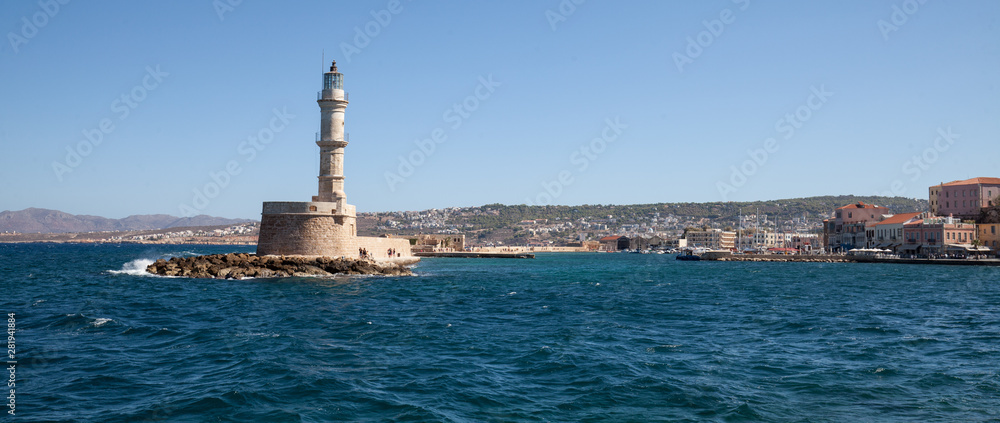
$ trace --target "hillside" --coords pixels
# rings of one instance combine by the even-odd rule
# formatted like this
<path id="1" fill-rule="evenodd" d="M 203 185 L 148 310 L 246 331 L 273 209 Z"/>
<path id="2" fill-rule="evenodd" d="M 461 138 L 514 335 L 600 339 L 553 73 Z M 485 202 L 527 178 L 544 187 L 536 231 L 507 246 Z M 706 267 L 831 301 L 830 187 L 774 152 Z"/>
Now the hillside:
<path id="1" fill-rule="evenodd" d="M 111 219 L 97 216 L 83 215 L 75 215 L 55 210 L 31 208 L 18 211 L 6 211 L 0 212 L 0 232 L 39 233 L 54 233 L 149 230 L 182 227 L 187 227 L 227 225 L 251 221 L 246 219 L 231 219 L 202 215 L 191 217 L 179 217 L 161 214 L 151 215 L 134 215 L 119 219 Z"/>
<path id="2" fill-rule="evenodd" d="M 666 203 L 630 205 L 537 206 L 490 204 L 477 208 L 490 213 L 464 213 L 459 216 L 452 216 L 451 224 L 469 224 L 473 229 L 495 229 L 509 227 L 523 220 L 543 219 L 573 221 L 581 218 L 590 219 L 605 219 L 612 215 L 618 223 L 630 223 L 640 221 L 656 213 L 695 219 L 706 219 L 721 223 L 726 222 L 735 222 L 741 212 L 745 215 L 757 212 L 779 222 L 803 217 L 810 221 L 821 221 L 830 216 L 835 208 L 860 201 L 887 207 L 894 213 L 923 211 L 929 209 L 927 200 L 893 197 L 845 196 L 825 196 L 768 201 L 695 203 Z"/>
<path id="3" fill-rule="evenodd" d="M 434 226 L 427 227 L 418 225 L 416 231 L 412 225 L 433 215 L 430 211 L 375 214 L 360 214 L 358 230 L 366 233 L 409 232 L 423 232 L 430 228 L 460 228 L 464 232 L 485 230 L 490 231 L 515 229 L 524 220 L 547 219 L 551 221 L 604 220 L 611 230 L 622 225 L 645 222 L 654 215 L 678 217 L 695 221 L 709 221 L 721 227 L 735 224 L 739 214 L 753 214 L 758 211 L 773 221 L 781 222 L 796 219 L 802 221 L 819 222 L 830 216 L 835 208 L 860 201 L 887 207 L 894 213 L 928 210 L 927 201 L 897 197 L 821 196 L 815 197 L 750 202 L 672 203 L 621 205 L 538 206 L 491 204 L 477 207 L 464 208 L 459 212 L 443 214 Z M 0 212 L 0 232 L 39 233 L 62 233 L 112 231 L 135 231 L 189 227 L 228 225 L 251 221 L 244 219 L 231 219 L 202 215 L 185 218 L 161 214 L 151 215 L 135 215 L 117 219 L 86 215 L 74 215 L 55 210 L 30 208 L 25 210 Z M 404 227 L 393 230 L 381 224 L 390 215 L 396 215 L 395 219 L 404 223 Z"/>

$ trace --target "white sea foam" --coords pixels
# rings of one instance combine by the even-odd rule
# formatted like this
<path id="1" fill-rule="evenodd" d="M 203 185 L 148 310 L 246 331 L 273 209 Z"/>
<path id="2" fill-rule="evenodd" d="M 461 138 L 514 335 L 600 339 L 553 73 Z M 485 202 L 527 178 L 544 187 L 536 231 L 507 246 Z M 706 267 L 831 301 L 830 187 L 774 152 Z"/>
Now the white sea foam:
<path id="1" fill-rule="evenodd" d="M 265 337 L 272 338 L 281 336 L 280 334 L 271 332 L 249 332 L 245 333 L 237 333 L 237 337 Z"/>
<path id="2" fill-rule="evenodd" d="M 120 270 L 109 270 L 109 273 L 116 274 L 124 274 L 136 276 L 153 276 L 146 271 L 147 266 L 154 263 L 154 260 L 142 258 L 144 259 L 138 259 L 125 263 Z"/>
<path id="3" fill-rule="evenodd" d="M 103 325 L 111 321 L 113 321 L 113 319 L 107 318 L 97 318 L 92 324 L 96 327 L 104 326 Z"/>

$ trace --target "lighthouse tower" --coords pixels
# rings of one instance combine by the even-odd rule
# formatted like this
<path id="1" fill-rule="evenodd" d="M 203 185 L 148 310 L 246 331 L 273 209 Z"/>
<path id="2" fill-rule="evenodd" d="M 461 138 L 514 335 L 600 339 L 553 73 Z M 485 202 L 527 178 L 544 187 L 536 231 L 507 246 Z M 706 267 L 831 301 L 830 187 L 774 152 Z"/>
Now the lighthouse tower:
<path id="1" fill-rule="evenodd" d="M 344 121 L 345 111 L 349 99 L 343 88 L 343 74 L 339 73 L 334 60 L 329 71 L 323 74 L 323 88 L 317 101 L 321 111 L 321 127 L 319 138 L 316 142 L 320 149 L 320 170 L 318 178 L 318 195 L 312 198 L 315 202 L 331 202 L 336 204 L 336 210 L 342 214 L 346 212 L 346 194 L 344 190 L 344 150 L 348 143 L 345 133 L 345 125 Z"/>
<path id="2" fill-rule="evenodd" d="M 358 237 L 357 216 L 354 206 L 347 204 L 347 196 L 344 192 L 344 148 L 348 145 L 344 130 L 344 111 L 347 107 L 347 95 L 344 91 L 344 75 L 337 71 L 337 62 L 333 62 L 329 72 L 323 73 L 323 90 L 319 92 L 320 132 L 315 144 L 319 146 L 319 192 L 309 201 L 265 201 L 260 220 L 260 235 L 257 241 L 257 255 L 291 255 L 357 258 L 363 250 L 369 258 L 411 263 L 420 260 L 410 254 L 410 241 L 405 238 L 375 237 Z"/>
<path id="3" fill-rule="evenodd" d="M 309 202 L 264 202 L 257 248 L 257 255 L 295 255 L 357 258 L 362 250 L 375 260 L 390 260 L 409 263 L 419 260 L 411 255 L 409 240 L 405 238 L 377 237 L 357 237 L 355 206 L 347 204 L 344 188 L 344 150 L 348 143 L 344 128 L 344 113 L 349 100 L 343 89 L 343 75 L 338 72 L 335 61 L 328 72 L 323 73 L 323 87 L 318 96 L 321 130 L 316 143 L 320 149 L 320 168 L 318 178 L 318 193 Z"/>

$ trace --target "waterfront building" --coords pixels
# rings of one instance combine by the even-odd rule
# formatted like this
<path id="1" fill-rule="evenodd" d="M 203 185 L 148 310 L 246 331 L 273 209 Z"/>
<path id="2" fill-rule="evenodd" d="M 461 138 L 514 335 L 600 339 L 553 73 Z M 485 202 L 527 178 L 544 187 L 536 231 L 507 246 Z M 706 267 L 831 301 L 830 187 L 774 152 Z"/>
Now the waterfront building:
<path id="1" fill-rule="evenodd" d="M 786 244 L 786 247 L 795 249 L 804 252 L 808 252 L 820 246 L 820 239 L 818 234 L 812 234 L 796 233 L 792 234 L 790 244 Z"/>
<path id="2" fill-rule="evenodd" d="M 951 252 L 965 252 L 974 251 L 973 243 L 976 239 L 976 224 L 963 222 L 953 217 L 929 217 L 914 220 L 904 224 L 903 236 L 905 241 L 902 247 L 902 252 L 913 253 L 922 255 L 935 254 L 943 254 Z"/>
<path id="3" fill-rule="evenodd" d="M 417 252 L 460 252 L 465 250 L 465 234 L 420 234 L 409 238 L 413 244 L 412 251 Z"/>
<path id="4" fill-rule="evenodd" d="M 607 236 L 600 239 L 599 251 L 612 252 L 629 249 L 630 241 L 628 237 L 622 236 Z"/>
<path id="5" fill-rule="evenodd" d="M 664 239 L 663 246 L 667 248 L 676 249 L 687 248 L 687 239 L 681 238 L 668 238 Z"/>
<path id="6" fill-rule="evenodd" d="M 824 221 L 824 240 L 829 251 L 847 251 L 854 248 L 864 248 L 867 243 L 867 224 L 881 221 L 886 215 L 891 215 L 888 208 L 859 202 L 835 209 L 833 219 Z"/>
<path id="7" fill-rule="evenodd" d="M 928 198 L 929 202 L 929 210 L 931 215 L 935 216 L 939 214 L 939 197 L 943 184 L 944 183 L 937 185 L 929 187 L 929 194 Z"/>
<path id="8" fill-rule="evenodd" d="M 935 215 L 947 215 L 965 219 L 978 219 L 981 208 L 1000 205 L 1000 178 L 990 177 L 978 177 L 965 180 L 954 181 L 929 187 L 929 199 L 931 212 Z"/>
<path id="9" fill-rule="evenodd" d="M 742 251 L 751 250 L 780 249 L 788 248 L 803 251 L 810 251 L 814 248 L 820 248 L 821 243 L 819 234 L 815 234 L 792 232 L 780 232 L 760 231 L 752 234 L 745 234 L 738 237 L 738 249 Z"/>
<path id="10" fill-rule="evenodd" d="M 643 250 L 661 247 L 664 242 L 659 236 L 654 235 L 649 237 L 637 236 L 630 238 L 630 244 L 629 248 L 635 250 Z"/>
<path id="11" fill-rule="evenodd" d="M 699 247 L 711 249 L 722 249 L 729 250 L 735 248 L 736 231 L 724 231 L 720 229 L 695 229 L 686 232 L 685 237 L 688 247 Z"/>
<path id="12" fill-rule="evenodd" d="M 1000 253 L 1000 223 L 982 223 L 977 224 L 978 240 L 980 241 L 980 245 L 990 248 L 994 253 Z"/>
<path id="13" fill-rule="evenodd" d="M 870 225 L 867 236 L 868 240 L 868 248 L 875 248 L 896 250 L 904 244 L 904 225 L 911 222 L 922 218 L 929 217 L 927 213 L 916 212 L 918 213 L 905 213 L 894 215 L 883 220 Z"/>

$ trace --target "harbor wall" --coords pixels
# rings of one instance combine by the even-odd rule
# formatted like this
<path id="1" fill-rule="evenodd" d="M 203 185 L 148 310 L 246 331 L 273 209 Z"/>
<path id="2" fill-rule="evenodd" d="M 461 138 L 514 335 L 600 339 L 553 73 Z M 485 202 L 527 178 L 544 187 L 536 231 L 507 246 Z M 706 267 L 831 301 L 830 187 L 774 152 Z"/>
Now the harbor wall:
<path id="1" fill-rule="evenodd" d="M 260 233 L 257 248 L 257 255 L 294 255 L 359 258 L 359 249 L 364 249 L 376 260 L 388 258 L 388 250 L 393 249 L 402 257 L 412 257 L 409 240 L 404 238 L 360 237 L 356 236 L 356 218 L 352 216 L 311 213 L 288 213 L 262 214 Z"/>

